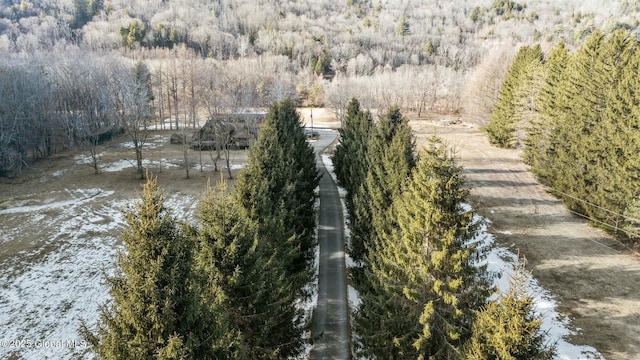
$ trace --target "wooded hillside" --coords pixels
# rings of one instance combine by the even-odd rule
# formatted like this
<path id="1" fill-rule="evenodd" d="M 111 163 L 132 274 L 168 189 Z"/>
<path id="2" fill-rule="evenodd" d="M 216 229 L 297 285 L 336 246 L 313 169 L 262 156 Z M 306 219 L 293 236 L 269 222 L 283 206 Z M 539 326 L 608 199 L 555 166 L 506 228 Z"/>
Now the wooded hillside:
<path id="1" fill-rule="evenodd" d="M 65 148 L 80 146 L 84 136 L 104 126 L 119 126 L 124 120 L 123 106 L 133 106 L 131 94 L 140 95 L 143 80 L 148 104 L 137 103 L 138 110 L 148 111 L 143 120 L 174 128 L 185 123 L 194 126 L 219 113 L 244 111 L 267 107 L 274 101 L 291 98 L 299 104 L 331 107 L 342 120 L 351 97 L 357 96 L 365 109 L 385 109 L 395 105 L 404 111 L 465 112 L 479 122 L 485 122 L 514 49 L 524 44 L 541 43 L 543 51 L 562 39 L 569 49 L 577 47 L 597 28 L 606 33 L 621 27 L 637 34 L 638 1 L 613 1 L 604 6 L 596 1 L 512 1 L 498 0 L 421 2 L 404 0 L 286 1 L 126 1 L 122 0 L 0 1 L 0 92 L 0 173 L 13 176 L 28 162 Z M 134 70 L 136 64 L 150 74 L 144 79 Z"/>

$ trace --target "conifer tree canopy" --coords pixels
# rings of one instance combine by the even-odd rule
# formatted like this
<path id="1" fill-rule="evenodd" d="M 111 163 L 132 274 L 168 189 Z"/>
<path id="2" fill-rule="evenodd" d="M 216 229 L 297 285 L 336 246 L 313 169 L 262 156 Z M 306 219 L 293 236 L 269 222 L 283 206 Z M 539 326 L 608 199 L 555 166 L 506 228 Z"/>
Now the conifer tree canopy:
<path id="1" fill-rule="evenodd" d="M 82 332 L 96 354 L 102 359 L 152 359 L 205 358 L 228 357 L 233 341 L 225 336 L 226 320 L 219 309 L 203 307 L 194 285 L 192 273 L 192 243 L 178 226 L 169 209 L 165 208 L 163 195 L 155 180 L 150 177 L 144 185 L 140 201 L 126 212 L 126 228 L 122 236 L 125 244 L 125 251 L 119 254 L 116 274 L 107 278 L 112 300 L 102 308 L 97 330 L 94 334 L 83 324 Z"/>
<path id="2" fill-rule="evenodd" d="M 492 112 L 489 123 L 484 129 L 488 134 L 490 142 L 500 147 L 516 147 L 518 140 L 516 131 L 524 110 L 521 105 L 528 103 L 523 101 L 522 94 L 530 93 L 531 89 L 534 85 L 533 81 L 535 77 L 527 77 L 542 64 L 543 56 L 540 46 L 537 45 L 533 47 L 523 46 L 516 55 L 511 65 L 500 91 L 499 95 Z"/>
<path id="3" fill-rule="evenodd" d="M 473 213 L 462 209 L 462 203 L 467 195 L 460 168 L 446 154 L 445 147 L 434 137 L 430 145 L 423 153 L 405 190 L 395 200 L 393 207 L 397 226 L 383 235 L 376 247 L 376 256 L 371 258 L 371 269 L 367 276 L 372 289 L 362 295 L 362 304 L 356 318 L 357 330 L 365 347 L 365 353 L 383 358 L 423 358 L 446 359 L 454 357 L 470 335 L 470 329 L 475 316 L 474 310 L 483 305 L 490 289 L 483 268 L 475 266 L 475 262 L 481 255 L 469 242 L 477 230 L 473 222 Z"/>

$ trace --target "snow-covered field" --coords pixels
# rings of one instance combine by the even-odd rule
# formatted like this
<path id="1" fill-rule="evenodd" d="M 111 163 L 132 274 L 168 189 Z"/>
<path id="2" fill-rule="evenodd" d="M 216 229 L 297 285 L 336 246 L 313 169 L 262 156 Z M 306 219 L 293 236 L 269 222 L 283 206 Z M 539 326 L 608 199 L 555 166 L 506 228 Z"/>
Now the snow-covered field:
<path id="1" fill-rule="evenodd" d="M 124 225 L 124 211 L 137 200 L 137 196 L 130 198 L 113 190 L 96 187 L 47 191 L 35 188 L 31 194 L 11 194 L 0 203 L 0 313 L 0 359 L 89 359 L 93 357 L 79 333 L 82 320 L 92 329 L 99 319 L 99 307 L 110 299 L 104 276 L 113 272 L 118 251 L 123 249 L 119 235 Z M 175 194 L 165 195 L 165 202 L 178 220 L 190 219 L 198 202 L 195 197 L 174 190 Z M 115 158 L 112 153 L 102 152 L 98 154 L 101 173 L 114 173 L 135 168 L 134 161 Z M 143 166 L 163 169 L 182 168 L 181 158 L 170 160 L 157 157 L 153 160 L 143 159 Z M 317 299 L 317 283 L 308 284 L 312 296 L 299 306 L 305 310 L 305 321 L 309 320 Z M 169 142 L 167 136 L 151 136 L 144 150 L 156 149 L 162 151 L 155 145 Z M 70 167 L 49 172 L 48 176 L 59 179 L 74 172 Z M 91 156 L 77 155 L 73 162 L 78 165 L 91 164 Z M 242 157 L 238 157 L 230 165 L 231 170 L 243 169 Z M 121 142 L 118 147 L 128 149 L 132 147 L 131 142 Z M 204 164 L 205 170 L 213 170 L 212 164 Z M 226 164 L 219 164 L 221 169 L 226 169 Z M 195 169 L 201 165 L 193 163 Z"/>
<path id="2" fill-rule="evenodd" d="M 542 316 L 543 320 L 542 330 L 548 333 L 548 342 L 556 343 L 557 349 L 556 359 L 570 360 L 605 359 L 594 347 L 584 345 L 578 346 L 568 342 L 567 337 L 576 333 L 570 327 L 570 320 L 556 310 L 557 304 L 552 294 L 539 285 L 535 278 L 529 276 L 527 283 L 527 288 L 534 297 L 535 301 L 535 310 L 538 315 Z M 505 292 L 508 288 L 510 280 L 513 274 L 513 268 L 518 256 L 506 248 L 495 245 L 495 236 L 487 231 L 487 226 L 491 221 L 476 215 L 475 221 L 482 222 L 478 234 L 472 242 L 478 242 L 479 246 L 485 246 L 490 248 L 486 261 L 488 271 L 499 275 L 495 280 L 494 284 L 500 291 Z M 350 309 L 357 309 L 360 304 L 358 291 L 349 284 L 348 291 Z M 323 153 L 322 160 L 333 179 L 337 182 L 333 169 L 333 164 L 329 155 Z M 350 238 L 348 220 L 345 215 L 344 229 L 345 239 L 348 245 Z M 343 209 L 343 214 L 347 214 L 345 200 L 345 190 L 339 187 Z M 352 330 L 352 339 L 357 341 L 358 336 L 356 332 Z M 347 266 L 353 266 L 353 262 L 347 257 Z M 503 235 L 511 235 L 510 231 L 502 231 Z M 469 205 L 467 210 L 472 209 Z"/>
<path id="3" fill-rule="evenodd" d="M 24 220 L 24 226 L 48 228 L 44 239 L 32 239 L 37 245 L 31 250 L 20 251 L 17 255 L 1 263 L 0 288 L 0 358 L 33 359 L 75 359 L 92 357 L 86 351 L 86 346 L 78 332 L 81 319 L 91 326 L 97 323 L 99 306 L 108 300 L 108 289 L 104 283 L 104 274 L 113 270 L 117 251 L 121 246 L 117 236 L 124 222 L 123 211 L 131 201 L 116 199 L 112 191 L 97 189 L 76 189 L 50 193 L 50 198 L 27 199 L 22 203 L 18 202 L 0 211 L 1 218 L 12 222 Z M 174 210 L 177 218 L 183 218 L 193 210 L 195 199 L 183 195 L 166 198 L 167 205 Z M 10 231 L 0 233 L 0 244 L 7 245 L 15 234 Z"/>

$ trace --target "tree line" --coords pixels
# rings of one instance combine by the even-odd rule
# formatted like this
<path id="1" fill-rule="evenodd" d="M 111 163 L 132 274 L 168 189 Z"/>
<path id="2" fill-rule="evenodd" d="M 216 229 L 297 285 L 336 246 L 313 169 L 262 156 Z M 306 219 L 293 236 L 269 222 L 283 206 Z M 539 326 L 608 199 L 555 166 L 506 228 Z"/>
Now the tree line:
<path id="1" fill-rule="evenodd" d="M 640 217 L 638 197 L 640 193 L 639 163 L 636 155 L 640 150 L 639 119 L 640 110 L 637 73 L 640 68 L 638 57 L 640 43 L 632 32 L 622 29 L 608 33 L 597 31 L 589 36 L 584 44 L 574 52 L 570 52 L 565 43 L 559 42 L 546 57 L 538 45 L 522 47 L 514 58 L 501 89 L 486 131 L 491 142 L 500 147 L 523 147 L 523 158 L 541 183 L 549 187 L 550 192 L 561 199 L 571 211 L 622 237 L 636 239 L 640 238 Z"/>
<path id="2" fill-rule="evenodd" d="M 150 102 L 153 97 L 148 68 L 142 63 L 134 63 L 111 58 L 87 56 L 80 59 L 72 57 L 51 61 L 44 58 L 24 59 L 7 58 L 0 67 L 0 176 L 14 176 L 30 161 L 44 158 L 68 148 L 91 147 L 97 140 L 101 129 L 118 128 L 133 132 L 144 126 L 152 116 L 152 108 Z"/>
<path id="3" fill-rule="evenodd" d="M 93 150 L 107 128 L 116 134 L 124 130 L 134 142 L 139 175 L 143 177 L 142 154 L 146 139 L 146 129 L 151 128 L 176 130 L 187 127 L 194 128 L 202 126 L 203 118 L 209 120 L 219 118 L 221 114 L 240 112 L 268 107 L 270 103 L 287 98 L 296 98 L 294 83 L 283 70 L 287 68 L 287 61 L 282 59 L 221 63 L 211 59 L 200 59 L 185 49 L 163 55 L 162 59 L 150 60 L 133 60 L 113 55 L 99 55 L 82 51 L 72 52 L 63 56 L 39 53 L 28 56 L 9 55 L 0 62 L 0 176 L 15 176 L 30 163 L 67 149 L 90 149 L 96 173 L 99 159 Z"/>
<path id="4" fill-rule="evenodd" d="M 241 173 L 233 189 L 221 182 L 216 189 L 208 188 L 198 204 L 195 224 L 180 224 L 172 214 L 155 179 L 149 178 L 143 188 L 141 199 L 126 211 L 126 226 L 123 236 L 125 250 L 118 255 L 116 273 L 106 278 L 112 299 L 102 306 L 99 321 L 95 329 L 83 323 L 81 331 L 94 353 L 101 359 L 286 359 L 298 356 L 303 352 L 306 341 L 303 335 L 307 326 L 305 316 L 299 304 L 311 295 L 308 285 L 313 279 L 312 269 L 315 237 L 314 191 L 319 182 L 313 150 L 306 140 L 299 116 L 292 102 L 286 100 L 272 105 L 256 144 L 250 152 L 248 165 Z"/>
<path id="5" fill-rule="evenodd" d="M 427 106 L 433 111 L 454 112 L 461 109 L 460 95 L 471 70 L 485 60 L 483 55 L 511 48 L 516 44 L 540 41 L 551 43 L 562 37 L 571 45 L 581 43 L 596 27 L 632 29 L 636 33 L 638 7 L 631 2 L 619 0 L 604 8 L 596 1 L 573 0 L 560 3 L 547 0 L 529 4 L 500 0 L 483 0 L 471 4 L 464 1 L 407 4 L 402 0 L 379 1 L 368 0 L 326 1 L 216 1 L 32 0 L 10 1 L 0 1 L 0 49 L 8 54 L 65 54 L 82 52 L 147 61 L 156 77 L 153 82 L 167 83 L 155 87 L 158 117 L 178 119 L 177 113 L 192 115 L 199 101 L 189 81 L 201 78 L 200 69 L 216 62 L 215 72 L 220 75 L 232 74 L 234 79 L 214 80 L 233 82 L 240 77 L 243 101 L 254 104 L 269 96 L 266 106 L 272 101 L 295 96 L 304 104 L 341 107 L 354 95 L 370 108 L 384 109 L 393 104 L 419 112 Z M 351 91 L 344 102 L 336 101 L 344 91 L 346 81 Z M 287 91 L 286 95 L 275 100 L 270 93 Z M 270 75 L 254 79 L 255 69 Z M 328 82 L 334 75 L 343 77 L 340 82 Z"/>
<path id="6" fill-rule="evenodd" d="M 489 298 L 495 290 L 491 285 L 492 276 L 481 263 L 486 250 L 473 241 L 480 225 L 474 218 L 474 212 L 463 207 L 468 191 L 464 185 L 462 169 L 448 153 L 448 148 L 435 135 L 418 155 L 407 118 L 395 107 L 389 108 L 375 123 L 369 112 L 361 109 L 358 100 L 351 99 L 333 158 L 337 180 L 347 191 L 346 199 L 351 239 L 348 252 L 358 265 L 351 269 L 350 277 L 361 297 L 361 303 L 354 315 L 355 330 L 359 339 L 354 352 L 370 358 L 393 359 L 551 359 L 555 351 L 553 345 L 548 344 L 540 328 L 541 322 L 533 313 L 531 295 L 526 293 L 522 280 L 523 268 L 516 269 L 511 288 L 504 294 Z"/>
<path id="7" fill-rule="evenodd" d="M 330 107 L 342 115 L 351 96 L 356 96 L 370 109 L 384 109 L 395 103 L 406 111 L 458 112 L 473 101 L 460 102 L 471 68 L 496 59 L 482 57 L 483 53 L 492 54 L 512 45 L 504 43 L 529 43 L 535 40 L 551 42 L 564 37 L 568 44 L 580 44 L 598 25 L 608 29 L 624 28 L 636 34 L 637 23 L 632 19 L 638 8 L 626 1 L 606 9 L 590 2 L 522 4 L 510 1 L 487 0 L 473 5 L 454 2 L 415 4 L 413 11 L 408 11 L 403 1 L 289 2 L 219 2 L 148 1 L 144 2 L 87 0 L 3 1 L 0 13 L 0 49 L 4 54 L 0 74 L 1 102 L 0 175 L 13 175 L 29 162 L 68 147 L 77 147 L 85 133 L 95 131 L 95 124 L 107 126 L 117 123 L 124 101 L 111 98 L 115 94 L 139 94 L 139 90 L 116 91 L 131 82 L 129 69 L 141 60 L 151 73 L 149 93 L 151 115 L 170 128 L 199 123 L 199 116 L 264 107 L 288 97 L 304 105 Z M 487 92 L 484 87 L 468 99 L 484 104 Z M 149 105 L 140 103 L 139 110 Z"/>
<path id="8" fill-rule="evenodd" d="M 562 37 L 579 38 L 581 33 L 594 25 L 603 26 L 609 18 L 634 27 L 633 20 L 637 8 L 623 1 L 616 1 L 606 9 L 575 1 L 558 4 L 549 0 L 530 5 L 511 1 L 485 0 L 471 4 L 463 1 L 412 4 L 410 9 L 405 1 L 346 0 L 341 2 L 321 1 L 260 1 L 183 1 L 63 0 L 1 1 L 0 18 L 0 48 L 9 51 L 49 50 L 57 46 L 76 46 L 94 51 L 117 50 L 125 52 L 138 49 L 188 47 L 201 56 L 220 60 L 265 55 L 285 55 L 299 67 L 309 67 L 318 75 L 358 68 L 355 63 L 365 59 L 373 65 L 368 70 L 389 66 L 437 64 L 444 67 L 467 69 L 473 66 L 484 51 L 483 42 L 498 42 L 506 40 L 526 41 L 541 37 L 552 39 Z"/>

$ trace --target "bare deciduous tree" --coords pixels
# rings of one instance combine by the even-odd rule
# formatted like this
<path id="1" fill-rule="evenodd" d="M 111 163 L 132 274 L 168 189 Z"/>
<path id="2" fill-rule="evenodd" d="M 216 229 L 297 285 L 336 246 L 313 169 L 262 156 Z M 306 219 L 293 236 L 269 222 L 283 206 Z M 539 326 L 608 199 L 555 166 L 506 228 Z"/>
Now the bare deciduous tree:
<path id="1" fill-rule="evenodd" d="M 142 151 L 147 139 L 148 133 L 147 129 L 152 113 L 148 83 L 142 79 L 137 78 L 131 68 L 122 65 L 113 67 L 112 80 L 110 88 L 113 97 L 114 111 L 120 125 L 124 127 L 127 134 L 132 141 L 135 153 L 136 165 L 139 178 L 143 179 L 145 175 L 143 164 L 143 156 Z"/>

